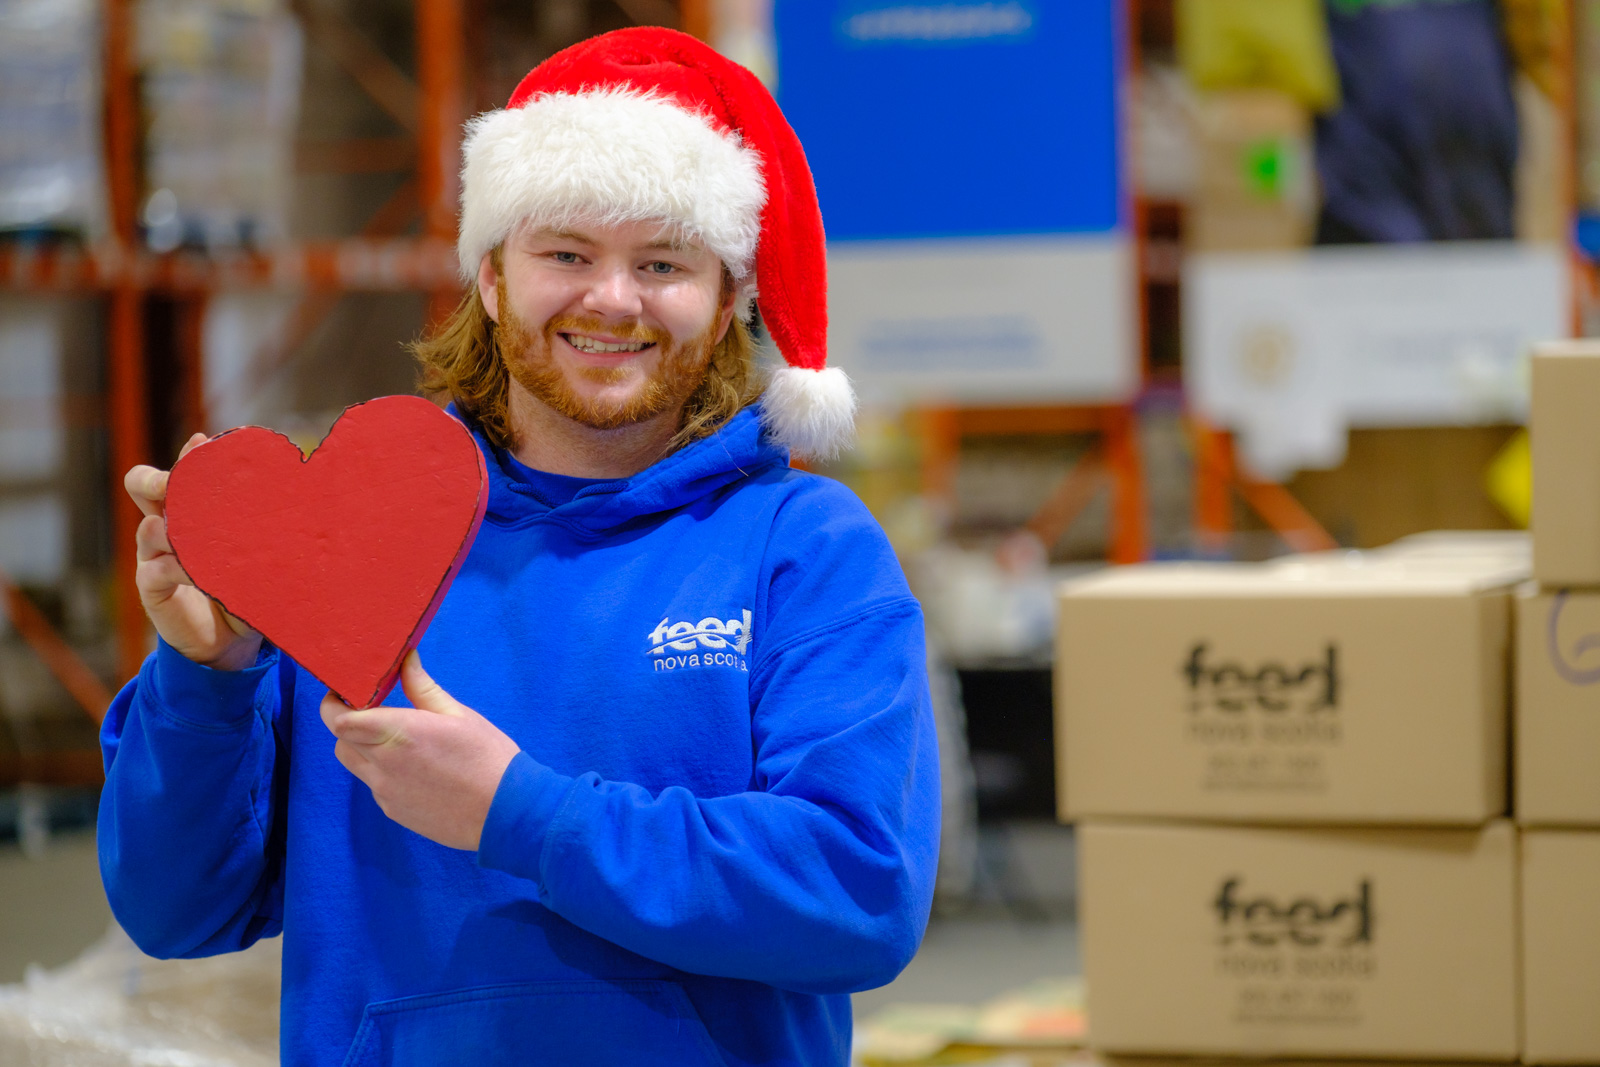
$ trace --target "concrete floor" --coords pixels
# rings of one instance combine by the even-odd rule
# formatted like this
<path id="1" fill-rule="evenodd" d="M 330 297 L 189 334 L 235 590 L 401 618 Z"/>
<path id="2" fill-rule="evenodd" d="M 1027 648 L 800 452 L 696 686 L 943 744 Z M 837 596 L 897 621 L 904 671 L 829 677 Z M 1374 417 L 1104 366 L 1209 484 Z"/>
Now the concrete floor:
<path id="1" fill-rule="evenodd" d="M 1041 978 L 1080 974 L 1076 921 L 1058 917 L 1042 921 L 1022 921 L 1006 916 L 990 916 L 936 919 L 930 925 L 919 954 L 894 982 L 879 989 L 853 995 L 855 1018 L 864 1019 L 891 1003 L 979 1003 Z"/>
<path id="2" fill-rule="evenodd" d="M 105 934 L 112 917 L 100 882 L 94 836 L 90 831 L 52 836 L 39 856 L 25 856 L 16 844 L 0 845 L 0 984 L 21 981 L 30 963 L 52 968 L 68 962 Z"/>
<path id="3" fill-rule="evenodd" d="M 916 957 L 895 981 L 881 988 L 854 995 L 855 1018 L 862 1019 L 893 1003 L 979 1003 L 1038 979 L 1081 974 L 1075 900 L 1075 844 L 1071 829 L 1047 821 L 1020 821 L 982 826 L 978 850 L 978 870 L 972 901 L 955 904 L 941 901 Z"/>

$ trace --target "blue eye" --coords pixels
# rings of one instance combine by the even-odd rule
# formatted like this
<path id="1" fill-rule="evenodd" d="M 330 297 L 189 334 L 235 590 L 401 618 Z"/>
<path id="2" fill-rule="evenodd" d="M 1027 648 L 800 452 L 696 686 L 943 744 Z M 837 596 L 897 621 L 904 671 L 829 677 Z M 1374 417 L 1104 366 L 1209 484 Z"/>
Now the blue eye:
<path id="1" fill-rule="evenodd" d="M 577 264 L 580 260 L 579 254 L 569 251 L 560 251 L 552 253 L 552 257 L 558 262 L 564 264 Z"/>
<path id="2" fill-rule="evenodd" d="M 665 275 L 675 272 L 677 268 L 672 264 L 660 261 L 656 261 L 648 265 L 647 269 L 652 273 L 660 275 Z"/>

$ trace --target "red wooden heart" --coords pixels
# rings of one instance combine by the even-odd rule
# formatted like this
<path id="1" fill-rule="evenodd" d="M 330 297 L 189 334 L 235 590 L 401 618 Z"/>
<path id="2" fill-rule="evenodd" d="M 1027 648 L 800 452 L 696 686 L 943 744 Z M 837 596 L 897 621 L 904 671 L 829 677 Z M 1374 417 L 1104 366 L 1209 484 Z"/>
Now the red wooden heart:
<path id="1" fill-rule="evenodd" d="M 226 432 L 190 451 L 172 470 L 166 497 L 167 534 L 179 561 L 196 585 L 298 662 L 353 707 L 374 706 L 393 688 L 403 657 L 418 643 L 476 535 L 487 505 L 487 474 L 481 453 L 466 427 L 423 397 L 395 396 L 349 407 L 322 443 L 308 458 L 287 437 L 257 426 Z"/>

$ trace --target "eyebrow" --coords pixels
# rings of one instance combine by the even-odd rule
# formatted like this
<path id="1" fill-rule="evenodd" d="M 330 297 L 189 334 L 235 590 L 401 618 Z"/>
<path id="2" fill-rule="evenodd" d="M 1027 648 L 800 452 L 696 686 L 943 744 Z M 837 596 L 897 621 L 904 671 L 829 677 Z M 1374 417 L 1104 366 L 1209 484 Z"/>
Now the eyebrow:
<path id="1" fill-rule="evenodd" d="M 564 228 L 560 229 L 547 228 L 529 232 L 525 238 L 532 241 L 568 240 L 594 247 L 598 242 L 590 236 L 578 231 Z M 648 252 L 667 251 L 682 253 L 692 252 L 696 250 L 695 244 L 681 237 L 662 237 L 641 246 L 639 250 Z"/>
<path id="2" fill-rule="evenodd" d="M 680 238 L 662 238 L 642 246 L 645 251 L 654 251 L 690 252 L 695 250 L 693 245 L 689 242 Z"/>
<path id="3" fill-rule="evenodd" d="M 527 233 L 527 239 L 535 241 L 544 240 L 569 240 L 585 244 L 593 245 L 597 243 L 590 237 L 582 233 L 568 229 L 541 229 Z"/>

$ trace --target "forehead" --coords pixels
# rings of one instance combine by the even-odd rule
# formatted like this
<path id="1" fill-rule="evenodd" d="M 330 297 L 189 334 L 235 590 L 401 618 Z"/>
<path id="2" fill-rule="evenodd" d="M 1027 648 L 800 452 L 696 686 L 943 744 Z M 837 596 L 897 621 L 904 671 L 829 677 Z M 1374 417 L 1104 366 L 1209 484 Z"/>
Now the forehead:
<path id="1" fill-rule="evenodd" d="M 563 225 L 549 226 L 524 225 L 519 232 L 518 239 L 530 243 L 573 243 L 606 250 L 637 251 L 670 251 L 678 254 L 712 256 L 702 241 L 688 234 L 676 223 L 659 220 L 640 220 L 612 222 L 578 220 Z"/>

